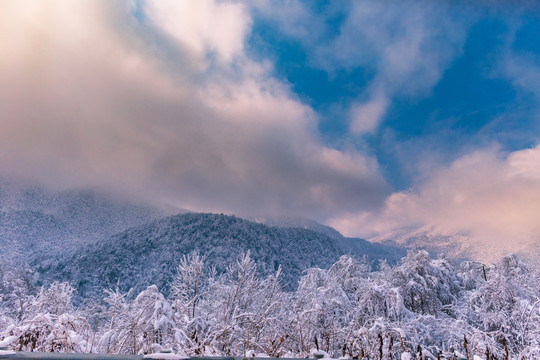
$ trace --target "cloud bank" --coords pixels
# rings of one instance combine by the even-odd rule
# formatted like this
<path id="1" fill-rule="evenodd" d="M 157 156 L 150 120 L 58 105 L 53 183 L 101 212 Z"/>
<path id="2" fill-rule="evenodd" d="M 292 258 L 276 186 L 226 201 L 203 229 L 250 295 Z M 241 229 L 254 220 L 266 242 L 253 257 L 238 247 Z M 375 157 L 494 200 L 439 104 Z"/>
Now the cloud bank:
<path id="1" fill-rule="evenodd" d="M 540 224 L 538 217 L 540 208 L 540 144 L 534 148 L 505 153 L 495 148 L 471 153 L 455 161 L 449 166 L 433 171 L 417 189 L 393 194 L 388 198 L 382 211 L 373 213 L 363 212 L 335 219 L 330 223 L 348 234 L 363 235 L 372 238 L 391 238 L 397 234 L 415 230 L 427 225 L 432 225 L 441 233 L 468 233 L 467 241 L 473 241 L 476 250 L 481 249 L 492 252 L 495 248 L 497 255 L 529 249 L 540 244 Z"/>
<path id="2" fill-rule="evenodd" d="M 321 218 L 344 211 L 357 211 L 375 208 L 381 204 L 389 190 L 374 158 L 354 150 L 338 150 L 325 146 L 317 130 L 317 113 L 296 99 L 287 85 L 273 78 L 271 63 L 254 61 L 244 51 L 244 42 L 251 29 L 252 20 L 245 6 L 238 2 L 181 1 L 110 2 L 106 1 L 46 2 L 22 0 L 0 3 L 0 42 L 3 54 L 0 60 L 0 170 L 3 177 L 34 182 L 57 189 L 86 186 L 97 186 L 130 195 L 156 199 L 193 210 L 234 212 L 240 214 L 267 213 L 292 213 Z"/>

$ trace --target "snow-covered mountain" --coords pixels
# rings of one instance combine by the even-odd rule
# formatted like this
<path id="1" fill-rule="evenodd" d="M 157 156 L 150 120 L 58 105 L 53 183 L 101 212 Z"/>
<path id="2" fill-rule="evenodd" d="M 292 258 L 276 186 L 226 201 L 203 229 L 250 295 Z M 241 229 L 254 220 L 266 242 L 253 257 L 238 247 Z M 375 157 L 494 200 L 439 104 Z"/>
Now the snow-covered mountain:
<path id="1" fill-rule="evenodd" d="M 5 182 L 0 182 L 0 259 L 4 261 L 13 261 L 17 263 L 24 263 L 37 257 L 44 259 L 58 253 L 63 253 L 80 247 L 86 244 L 101 240 L 132 227 L 143 224 L 172 213 L 175 209 L 154 207 L 144 205 L 134 204 L 120 199 L 116 200 L 95 190 L 52 192 L 37 188 L 25 188 L 14 186 Z"/>
<path id="2" fill-rule="evenodd" d="M 231 216 L 215 214 L 202 214 L 188 213 L 157 220 L 149 224 L 136 227 L 115 235 L 104 241 L 97 242 L 81 249 L 68 258 L 61 258 L 51 262 L 35 264 L 43 283 L 59 280 L 69 281 L 77 287 L 82 297 L 98 293 L 107 288 L 113 288 L 118 284 L 123 291 L 132 287 L 138 290 L 155 283 L 164 293 L 168 292 L 170 282 L 183 255 L 196 251 L 205 257 L 207 265 L 216 267 L 217 272 L 226 271 L 226 267 L 243 253 L 249 250 L 253 259 L 258 262 L 260 273 L 266 274 L 276 271 L 281 264 L 283 271 L 283 280 L 286 286 L 294 287 L 304 270 L 311 267 L 327 268 L 345 254 L 352 254 L 360 257 L 365 255 L 371 260 L 385 259 L 393 263 L 405 255 L 405 249 L 379 244 L 373 244 L 361 239 L 336 239 L 310 229 L 273 227 Z"/>
<path id="3" fill-rule="evenodd" d="M 396 232 L 387 234 L 374 238 L 370 239 L 371 242 L 395 246 L 399 246 L 413 249 L 426 250 L 435 255 L 442 255 L 449 258 L 458 260 L 461 259 L 470 259 L 472 254 L 471 251 L 471 239 L 470 234 L 463 232 L 458 232 L 444 231 L 433 226 L 426 226 L 416 229 Z"/>
<path id="4" fill-rule="evenodd" d="M 359 238 L 349 238 L 344 236 L 335 229 L 329 226 L 321 224 L 311 219 L 295 216 L 284 216 L 280 217 L 271 217 L 247 219 L 255 222 L 264 224 L 268 226 L 282 228 L 296 228 L 309 230 L 323 234 L 335 240 L 335 244 L 346 254 L 368 254 L 374 259 L 388 259 L 391 261 L 405 255 L 405 249 L 410 248 L 407 246 L 403 246 L 390 242 L 374 242 Z M 395 250 L 395 254 L 391 253 Z"/>
<path id="5" fill-rule="evenodd" d="M 12 263 L 18 267 L 35 270 L 41 283 L 46 284 L 56 280 L 70 281 L 80 292 L 81 296 L 115 286 L 118 281 L 123 290 L 132 287 L 139 289 L 155 282 L 165 292 L 182 256 L 196 250 L 206 257 L 209 266 L 215 266 L 218 271 L 225 271 L 227 265 L 249 250 L 259 265 L 262 274 L 272 273 L 281 265 L 284 271 L 283 281 L 290 287 L 294 286 L 304 270 L 311 267 L 327 268 L 344 254 L 353 254 L 359 257 L 365 256 L 374 263 L 381 258 L 394 263 L 406 254 L 404 248 L 343 237 L 338 231 L 311 220 L 300 218 L 284 218 L 257 222 L 226 215 L 188 213 L 182 210 L 129 203 L 94 190 L 53 192 L 38 188 L 20 187 L 0 181 L 0 259 L 3 264 Z M 182 214 L 170 216 L 175 212 Z"/>
<path id="6" fill-rule="evenodd" d="M 467 260 L 474 260 L 486 263 L 493 263 L 509 253 L 518 254 L 521 258 L 529 260 L 532 264 L 539 263 L 540 257 L 540 241 L 530 241 L 520 244 L 514 239 L 510 239 L 505 243 L 495 243 L 487 239 L 482 240 L 469 231 L 460 231 L 445 229 L 432 225 L 386 234 L 369 240 L 376 243 L 384 244 L 412 249 L 421 249 L 429 251 L 432 255 L 437 256 L 442 255 L 454 261 Z"/>

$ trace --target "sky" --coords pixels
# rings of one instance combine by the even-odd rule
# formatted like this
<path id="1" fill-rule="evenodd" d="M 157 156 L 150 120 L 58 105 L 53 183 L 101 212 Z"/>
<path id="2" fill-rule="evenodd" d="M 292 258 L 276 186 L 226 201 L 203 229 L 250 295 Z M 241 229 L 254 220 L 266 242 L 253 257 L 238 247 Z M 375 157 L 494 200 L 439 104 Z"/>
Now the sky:
<path id="1" fill-rule="evenodd" d="M 129 196 L 199 211 L 232 213 L 241 216 L 293 215 L 311 218 L 330 225 L 349 236 L 375 238 L 428 226 L 466 233 L 481 244 L 520 246 L 540 242 L 540 63 L 540 5 L 533 1 L 512 2 L 512 7 L 496 1 L 299 1 L 295 0 L 219 1 L 144 0 L 124 1 L 86 0 L 76 1 L 0 0 L 0 177 L 24 184 L 36 184 L 55 190 L 95 187 Z"/>

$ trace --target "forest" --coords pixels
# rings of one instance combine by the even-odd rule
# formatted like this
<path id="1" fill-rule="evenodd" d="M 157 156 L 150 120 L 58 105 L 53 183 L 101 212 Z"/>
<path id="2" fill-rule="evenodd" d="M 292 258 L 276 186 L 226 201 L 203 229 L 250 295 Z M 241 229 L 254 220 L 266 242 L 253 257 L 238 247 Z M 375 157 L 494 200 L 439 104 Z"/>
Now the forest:
<path id="1" fill-rule="evenodd" d="M 380 261 L 375 270 L 367 260 L 344 255 L 328 269 L 311 268 L 305 271 L 295 291 L 285 290 L 281 282 L 281 268 L 269 276 L 260 275 L 249 251 L 230 264 L 225 273 L 205 265 L 205 258 L 194 252 L 182 257 L 166 298 L 154 284 L 139 293 L 104 288 L 102 296 L 74 303 L 74 285 L 58 281 L 35 290 L 32 284 L 32 274 L 5 268 L 0 269 L 0 343 L 13 350 L 24 351 L 104 353 L 111 354 L 146 354 L 167 349 L 181 355 L 231 356 L 301 358 L 312 357 L 317 353 L 332 358 L 375 359 L 540 359 L 540 291 L 539 272 L 511 253 L 490 266 L 470 260 L 456 263 L 444 258 L 433 259 L 423 250 L 410 252 L 395 267 Z"/>

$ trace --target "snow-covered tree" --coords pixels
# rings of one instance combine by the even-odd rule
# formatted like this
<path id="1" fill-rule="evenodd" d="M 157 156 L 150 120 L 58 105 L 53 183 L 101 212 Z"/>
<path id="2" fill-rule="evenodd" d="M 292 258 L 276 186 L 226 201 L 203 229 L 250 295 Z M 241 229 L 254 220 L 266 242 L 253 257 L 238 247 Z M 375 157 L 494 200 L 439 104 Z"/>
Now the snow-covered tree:
<path id="1" fill-rule="evenodd" d="M 107 307 L 104 313 L 107 321 L 103 329 L 98 329 L 103 332 L 100 337 L 98 345 L 99 352 L 108 354 L 110 353 L 115 354 L 124 352 L 129 348 L 133 340 L 130 330 L 130 324 L 129 319 L 130 307 L 127 299 L 131 293 L 121 293 L 117 288 L 115 291 L 109 290 L 105 290 L 105 296 L 104 301 Z"/>
<path id="2" fill-rule="evenodd" d="M 300 346 L 299 350 L 303 353 L 309 352 L 313 348 L 324 351 L 332 355 L 340 352 L 343 346 L 343 331 L 350 321 L 350 314 L 351 302 L 342 284 L 346 284 L 347 288 L 352 291 L 356 286 L 347 278 L 339 280 L 335 275 L 340 273 L 338 269 L 343 270 L 347 268 L 343 264 L 349 260 L 342 258 L 342 262 L 331 271 L 313 268 L 307 270 L 305 275 L 301 279 L 297 290 L 294 296 L 293 313 L 292 321 L 298 330 L 298 342 Z"/>
<path id="3" fill-rule="evenodd" d="M 27 301 L 29 297 L 35 293 L 35 289 L 32 283 L 32 273 L 28 270 L 23 270 L 15 269 L 7 264 L 0 264 L 0 330 L 5 328 L 10 325 L 21 321 L 24 314 L 24 305 Z"/>
<path id="4" fill-rule="evenodd" d="M 201 355 L 205 354 L 207 345 L 209 346 L 210 339 L 207 338 L 210 328 L 207 317 L 198 310 L 199 303 L 204 297 L 208 288 L 208 283 L 213 281 L 215 275 L 211 276 L 205 271 L 204 260 L 197 252 L 193 252 L 182 258 L 179 265 L 171 287 L 172 300 L 172 304 L 175 315 L 175 343 L 177 350 L 190 355 Z"/>
<path id="5" fill-rule="evenodd" d="M 174 305 L 178 316 L 186 316 L 190 319 L 196 318 L 197 303 L 202 295 L 205 287 L 204 259 L 196 251 L 182 258 L 177 269 L 177 273 L 174 279 L 171 287 L 171 291 L 174 301 Z"/>
<path id="6" fill-rule="evenodd" d="M 419 251 L 417 252 L 411 252 L 403 259 L 402 264 L 394 268 L 392 275 L 392 281 L 391 285 L 399 288 L 402 294 L 405 305 L 410 311 L 421 314 L 430 314 L 435 315 L 441 312 L 450 313 L 453 305 L 458 297 L 462 288 L 461 281 L 456 272 L 449 262 L 443 259 L 431 260 L 427 251 Z"/>
<path id="7" fill-rule="evenodd" d="M 23 304 L 24 312 L 21 321 L 8 327 L 3 333 L 12 339 L 11 344 L 12 348 L 25 351 L 64 352 L 91 352 L 93 348 L 90 326 L 86 320 L 87 316 L 82 311 L 75 309 L 72 303 L 72 297 L 74 290 L 69 284 L 55 282 L 46 288 L 42 287 L 37 295 L 31 297 Z"/>
<path id="8" fill-rule="evenodd" d="M 527 266 L 516 255 L 509 255 L 489 267 L 472 261 L 463 262 L 457 269 L 446 259 L 432 259 L 426 251 L 411 252 L 395 267 L 382 263 L 377 271 L 373 271 L 366 261 L 343 256 L 327 270 L 316 268 L 306 270 L 295 291 L 282 291 L 280 267 L 275 274 L 263 278 L 249 252 L 243 255 L 219 275 L 215 269 L 205 270 L 202 257 L 195 253 L 186 256 L 180 261 L 169 300 L 153 284 L 134 297 L 130 292 L 106 290 L 103 298 L 75 307 L 72 301 L 74 290 L 68 283 L 54 283 L 33 295 L 14 273 L 1 272 L 0 307 L 9 310 L 0 317 L 0 339 L 14 350 L 145 354 L 166 348 L 185 355 L 301 357 L 319 355 L 365 359 L 428 359 L 461 357 L 489 359 L 540 358 L 540 272 Z"/>
<path id="9" fill-rule="evenodd" d="M 279 332 L 279 327 L 275 327 L 275 320 L 279 318 L 279 313 L 282 308 L 282 291 L 279 283 L 280 269 L 276 274 L 265 279 L 260 279 L 257 273 L 256 265 L 248 252 L 241 256 L 239 260 L 229 268 L 226 273 L 210 285 L 211 295 L 206 298 L 206 308 L 208 312 L 214 314 L 215 321 L 213 325 L 213 346 L 221 353 L 225 355 L 238 354 L 246 354 L 250 349 L 257 352 L 278 350 L 275 338 Z M 274 333 L 270 331 L 273 327 Z"/>
<path id="10" fill-rule="evenodd" d="M 486 280 L 474 289 L 465 294 L 462 312 L 463 319 L 493 340 L 491 344 L 492 353 L 502 355 L 508 351 L 514 354 L 532 351 L 537 347 L 540 331 L 540 309 L 540 287 L 537 283 L 538 273 L 526 267 L 523 262 L 514 255 L 510 254 L 506 256 L 499 262 L 490 267 L 486 273 Z"/>
<path id="11" fill-rule="evenodd" d="M 368 277 L 372 268 L 368 263 L 365 257 L 360 261 L 349 255 L 343 255 L 337 262 L 332 265 L 328 271 L 328 274 L 336 279 L 345 293 L 351 298 L 355 296 L 359 289 L 360 280 Z"/>
<path id="12" fill-rule="evenodd" d="M 173 311 L 171 306 L 155 285 L 151 285 L 144 290 L 132 301 L 129 300 L 130 294 L 123 294 L 118 291 L 106 291 L 105 301 L 108 305 L 106 312 L 108 320 L 107 326 L 101 334 L 99 342 L 101 352 L 110 353 L 137 354 L 145 354 L 168 348 L 172 348 L 173 344 L 174 328 Z"/>

